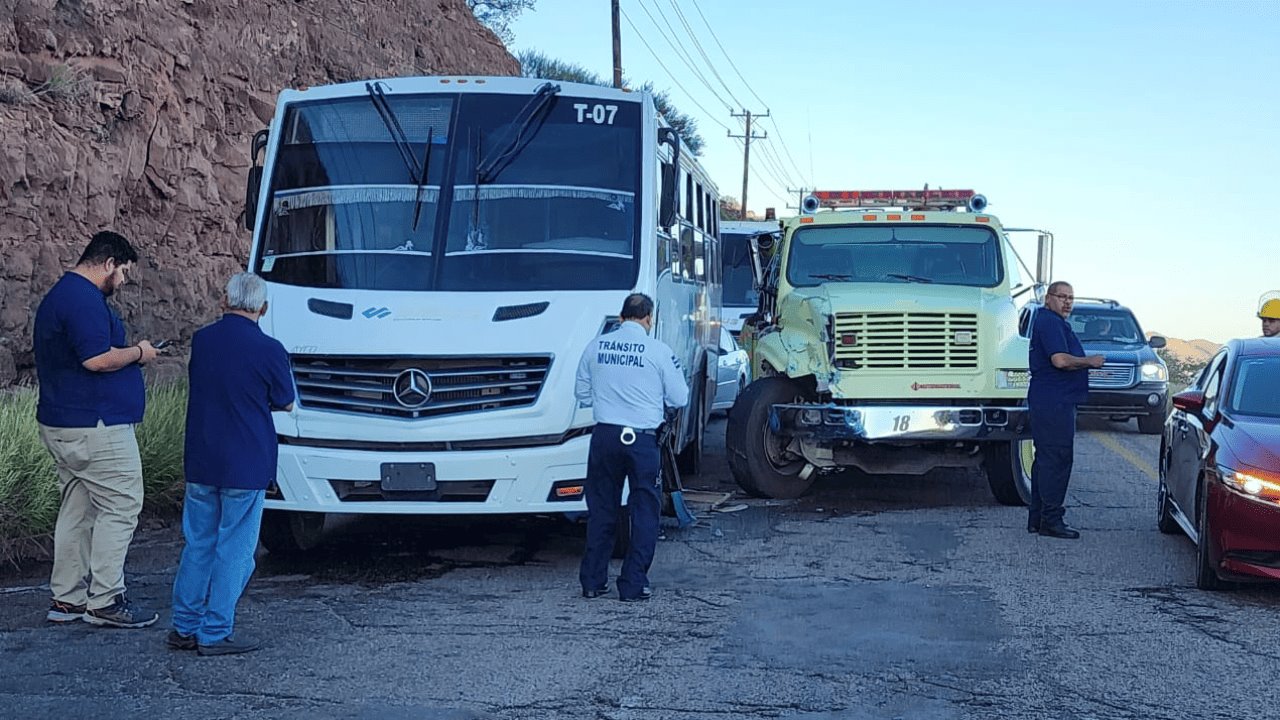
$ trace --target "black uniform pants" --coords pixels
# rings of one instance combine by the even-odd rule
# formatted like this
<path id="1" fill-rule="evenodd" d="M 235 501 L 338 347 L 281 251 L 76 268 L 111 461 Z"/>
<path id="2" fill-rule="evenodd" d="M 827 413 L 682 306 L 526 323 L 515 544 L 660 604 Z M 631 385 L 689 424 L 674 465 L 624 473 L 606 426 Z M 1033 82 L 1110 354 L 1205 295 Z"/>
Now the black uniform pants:
<path id="1" fill-rule="evenodd" d="M 613 549 L 617 524 L 621 513 L 630 512 L 631 532 L 629 546 L 617 584 L 620 598 L 636 598 L 649 584 L 647 573 L 654 557 L 658 535 L 661 498 L 659 473 L 661 457 L 655 433 L 637 433 L 631 446 L 621 442 L 621 426 L 597 423 L 591 437 L 585 493 L 588 509 L 587 544 L 580 568 L 580 579 L 583 589 L 588 591 L 606 588 L 608 584 L 608 565 Z M 621 507 L 623 485 L 630 478 L 627 509 Z"/>
<path id="2" fill-rule="evenodd" d="M 1073 463 L 1076 408 L 1075 403 L 1056 401 L 1029 402 L 1031 428 L 1036 452 L 1031 474 L 1031 500 L 1029 506 L 1029 524 L 1062 525 L 1065 512 L 1064 505 Z"/>

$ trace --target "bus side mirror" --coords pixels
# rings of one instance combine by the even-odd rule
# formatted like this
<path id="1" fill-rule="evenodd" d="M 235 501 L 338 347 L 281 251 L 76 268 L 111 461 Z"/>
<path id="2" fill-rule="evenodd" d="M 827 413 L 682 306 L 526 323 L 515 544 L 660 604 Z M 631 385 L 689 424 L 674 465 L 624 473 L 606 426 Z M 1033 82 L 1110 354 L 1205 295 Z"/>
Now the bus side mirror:
<path id="1" fill-rule="evenodd" d="M 661 164 L 662 182 L 662 194 L 659 207 L 659 225 L 666 230 L 677 222 L 678 173 L 680 154 L 680 138 L 672 128 L 660 128 L 658 132 L 658 145 L 667 144 L 672 147 L 672 154 L 670 162 Z"/>
<path id="2" fill-rule="evenodd" d="M 255 226 L 260 191 L 263 174 L 263 168 L 258 159 L 259 153 L 264 150 L 267 142 L 268 130 L 261 130 L 255 134 L 251 142 L 251 166 L 248 172 L 246 184 L 244 214 L 244 224 L 246 229 L 252 231 Z"/>

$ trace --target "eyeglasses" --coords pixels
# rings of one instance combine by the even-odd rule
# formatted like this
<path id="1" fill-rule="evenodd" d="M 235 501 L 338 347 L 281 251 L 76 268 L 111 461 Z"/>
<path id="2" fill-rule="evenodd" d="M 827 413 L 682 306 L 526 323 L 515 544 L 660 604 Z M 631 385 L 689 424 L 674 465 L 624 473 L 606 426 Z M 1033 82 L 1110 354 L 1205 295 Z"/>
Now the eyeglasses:
<path id="1" fill-rule="evenodd" d="M 1050 295 L 1065 300 L 1074 300 L 1074 296 L 1065 294 L 1057 293 L 1047 293 Z"/>

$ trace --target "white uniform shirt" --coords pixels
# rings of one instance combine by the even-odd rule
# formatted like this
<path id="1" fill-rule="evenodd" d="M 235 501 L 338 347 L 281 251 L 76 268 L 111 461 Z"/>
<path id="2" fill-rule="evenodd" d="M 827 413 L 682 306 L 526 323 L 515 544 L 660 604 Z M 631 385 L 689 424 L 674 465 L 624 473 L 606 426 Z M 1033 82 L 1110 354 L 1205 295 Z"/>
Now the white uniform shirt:
<path id="1" fill-rule="evenodd" d="M 664 419 L 664 407 L 684 407 L 689 401 L 689 391 L 682 369 L 670 348 L 664 343 L 648 335 L 641 324 L 627 320 L 617 330 L 593 339 L 587 346 L 581 358 L 576 375 L 575 396 L 580 402 L 592 405 L 596 422 L 631 427 L 641 430 L 657 428 Z"/>

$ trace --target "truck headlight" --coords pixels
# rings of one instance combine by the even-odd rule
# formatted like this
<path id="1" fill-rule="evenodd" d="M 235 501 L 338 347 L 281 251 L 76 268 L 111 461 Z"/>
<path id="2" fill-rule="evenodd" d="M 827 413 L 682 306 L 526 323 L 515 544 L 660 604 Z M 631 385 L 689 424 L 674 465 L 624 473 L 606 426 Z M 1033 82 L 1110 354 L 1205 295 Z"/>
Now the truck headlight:
<path id="1" fill-rule="evenodd" d="M 996 385 L 998 389 L 1024 389 L 1029 388 L 1030 378 L 1030 372 L 1026 369 L 998 369 L 996 372 Z"/>
<path id="2" fill-rule="evenodd" d="M 1143 381 L 1167 381 L 1168 376 L 1166 366 L 1156 363 L 1146 363 L 1141 366 L 1141 377 Z"/>

